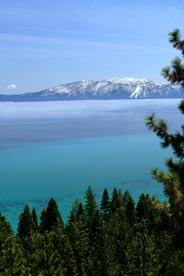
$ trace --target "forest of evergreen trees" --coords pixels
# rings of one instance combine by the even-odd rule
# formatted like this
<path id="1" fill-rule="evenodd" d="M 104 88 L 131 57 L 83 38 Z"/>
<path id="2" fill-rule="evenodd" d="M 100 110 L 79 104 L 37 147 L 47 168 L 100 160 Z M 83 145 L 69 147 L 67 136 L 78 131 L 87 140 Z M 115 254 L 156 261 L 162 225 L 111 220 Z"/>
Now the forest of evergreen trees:
<path id="1" fill-rule="evenodd" d="M 172 219 L 167 216 L 164 209 L 160 208 L 160 203 L 154 197 L 142 194 L 136 204 L 128 191 L 123 193 L 115 188 L 110 199 L 108 189 L 104 189 L 100 205 L 98 208 L 93 190 L 90 186 L 85 193 L 85 201 L 83 204 L 77 200 L 73 204 L 69 218 L 65 226 L 64 224 L 56 202 L 52 197 L 49 201 L 48 205 L 42 212 L 38 223 L 35 209 L 31 210 L 27 204 L 19 218 L 17 233 L 14 234 L 9 223 L 5 219 L 1 214 L 0 219 L 0 275 L 35 276 L 57 276 L 92 275 L 96 276 L 143 275 L 184 275 L 184 243 L 179 236 L 178 225 L 174 224 Z"/>
<path id="2" fill-rule="evenodd" d="M 115 188 L 110 197 L 107 189 L 104 189 L 100 205 L 98 207 L 92 187 L 88 188 L 85 194 L 85 203 L 75 200 L 68 221 L 64 224 L 56 202 L 52 197 L 49 201 L 47 206 L 42 212 L 39 221 L 37 218 L 36 209 L 31 210 L 27 204 L 19 218 L 17 233 L 13 233 L 10 225 L 2 215 L 0 215 L 0 276 L 122 276 L 180 276 L 184 275 L 184 125 L 181 126 L 181 130 L 173 134 L 169 133 L 166 122 L 152 114 L 147 119 L 147 126 L 161 138 L 162 148 L 169 147 L 173 148 L 174 158 L 166 159 L 167 172 L 163 172 L 157 169 L 151 171 L 157 181 L 163 183 L 164 191 L 168 200 L 164 203 L 149 195 L 142 194 L 136 204 L 127 190 L 123 193 Z M 163 69 L 163 76 L 172 83 L 184 85 L 184 66 L 180 58 L 175 58 L 169 67 Z M 170 34 L 170 41 L 176 49 L 178 49 L 184 57 L 184 40 L 181 39 L 179 29 Z M 184 115 L 184 101 L 180 102 L 179 109 Z"/>

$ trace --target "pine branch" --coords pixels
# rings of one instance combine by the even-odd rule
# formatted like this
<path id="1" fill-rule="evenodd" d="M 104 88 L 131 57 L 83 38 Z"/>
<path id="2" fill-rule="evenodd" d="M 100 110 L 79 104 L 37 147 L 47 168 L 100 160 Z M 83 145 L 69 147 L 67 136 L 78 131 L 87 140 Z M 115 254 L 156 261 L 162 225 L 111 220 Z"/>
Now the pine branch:
<path id="1" fill-rule="evenodd" d="M 171 66 L 166 66 L 166 67 L 162 69 L 161 73 L 163 76 L 165 78 L 170 82 L 173 84 L 181 84 L 179 85 L 184 86 L 184 65 L 182 64 L 182 60 L 180 58 L 176 57 L 171 63 Z"/>
<path id="2" fill-rule="evenodd" d="M 153 169 L 152 168 L 151 173 L 155 179 L 156 180 L 159 182 L 167 184 L 169 182 L 170 182 L 171 177 L 169 177 L 171 176 L 167 174 L 162 171 L 161 171 L 156 168 L 157 169 Z"/>
<path id="3" fill-rule="evenodd" d="M 151 115 L 146 117 L 146 124 L 149 129 L 154 131 L 156 134 L 158 136 L 163 139 L 166 139 L 168 136 L 168 132 L 167 134 L 168 129 L 167 125 L 165 121 L 161 119 L 157 119 L 156 120 L 155 115 L 154 113 L 152 114 Z"/>
<path id="4" fill-rule="evenodd" d="M 180 30 L 179 29 L 175 29 L 174 31 L 169 33 L 170 39 L 169 37 L 169 42 L 173 44 L 173 47 L 177 49 L 182 51 L 182 55 L 184 55 L 184 40 L 181 40 Z"/>

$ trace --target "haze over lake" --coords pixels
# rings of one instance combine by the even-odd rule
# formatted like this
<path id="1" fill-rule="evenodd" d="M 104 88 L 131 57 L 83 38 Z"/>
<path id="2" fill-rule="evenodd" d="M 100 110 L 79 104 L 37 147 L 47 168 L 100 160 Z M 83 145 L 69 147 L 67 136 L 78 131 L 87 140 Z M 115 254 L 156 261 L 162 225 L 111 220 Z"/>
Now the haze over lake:
<path id="1" fill-rule="evenodd" d="M 5 102 L 0 102 L 0 179 L 1 183 L 0 210 L 12 224 L 15 230 L 18 217 L 25 203 L 35 206 L 39 212 L 47 203 L 48 199 L 52 196 L 57 199 L 62 215 L 66 221 L 73 201 L 78 198 L 83 200 L 85 191 L 89 185 L 93 187 L 99 201 L 105 186 L 111 191 L 114 186 L 123 190 L 128 189 L 133 195 L 135 199 L 143 192 L 149 192 L 163 198 L 162 186 L 154 181 L 150 174 L 150 169 L 155 167 L 164 168 L 164 158 L 171 156 L 171 150 L 161 150 L 159 141 L 154 134 L 150 133 L 145 125 L 145 117 L 153 112 L 159 117 L 166 119 L 171 130 L 178 129 L 182 123 L 182 117 L 177 108 L 180 100 L 115 100 L 48 102 L 21 103 Z"/>

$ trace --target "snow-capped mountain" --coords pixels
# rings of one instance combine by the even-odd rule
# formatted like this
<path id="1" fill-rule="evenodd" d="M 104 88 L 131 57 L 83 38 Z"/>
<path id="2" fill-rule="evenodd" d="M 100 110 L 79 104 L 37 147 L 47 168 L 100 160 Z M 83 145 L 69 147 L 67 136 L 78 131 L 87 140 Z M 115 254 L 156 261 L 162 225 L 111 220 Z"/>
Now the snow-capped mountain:
<path id="1" fill-rule="evenodd" d="M 20 101 L 43 100 L 61 100 L 94 99 L 140 99 L 173 98 L 183 98 L 184 94 L 184 90 L 180 86 L 162 83 L 152 82 L 154 81 L 144 79 L 128 78 L 116 78 L 108 80 L 96 81 L 86 80 L 70 83 L 64 84 L 51 88 L 43 90 L 39 92 L 31 93 L 27 93 L 19 95 L 10 95 L 8 100 Z M 0 100 L 7 100 L 5 95 L 0 95 Z"/>

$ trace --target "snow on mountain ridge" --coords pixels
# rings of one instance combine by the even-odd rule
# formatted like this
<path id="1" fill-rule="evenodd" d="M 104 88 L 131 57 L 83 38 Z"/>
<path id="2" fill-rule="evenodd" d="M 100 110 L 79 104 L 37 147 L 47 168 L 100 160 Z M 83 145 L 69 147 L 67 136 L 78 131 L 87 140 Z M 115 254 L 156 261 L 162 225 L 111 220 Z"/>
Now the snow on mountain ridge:
<path id="1" fill-rule="evenodd" d="M 132 83 L 132 84 L 140 82 L 143 83 L 150 82 L 149 80 L 142 78 L 144 79 L 132 78 L 115 78 L 107 80 L 113 83 L 119 83 L 126 84 L 130 83 L 128 84 Z"/>
<path id="2" fill-rule="evenodd" d="M 44 90 L 40 92 L 42 96 L 51 96 L 55 95 L 65 97 L 74 97 L 78 98 L 82 97 L 86 99 L 87 98 L 128 98 L 156 98 L 163 97 L 161 98 L 168 97 L 179 97 L 181 93 L 181 89 L 179 86 L 175 85 L 160 83 L 145 79 L 131 78 L 114 78 L 112 79 L 99 81 L 85 80 L 80 81 L 76 82 L 63 84 L 55 87 Z"/>
<path id="3" fill-rule="evenodd" d="M 178 85 L 173 85 L 166 83 L 157 83 L 153 81 L 145 79 L 127 78 L 116 78 L 112 79 L 99 81 L 85 80 L 76 82 L 63 84 L 58 86 L 49 88 L 38 92 L 20 94 L 16 94 L 10 95 L 0 94 L 0 102 L 10 101 L 14 102 L 39 101 L 55 101 L 78 100 L 95 100 L 118 99 L 164 99 L 175 98 L 182 99 L 184 95 L 184 89 Z"/>

